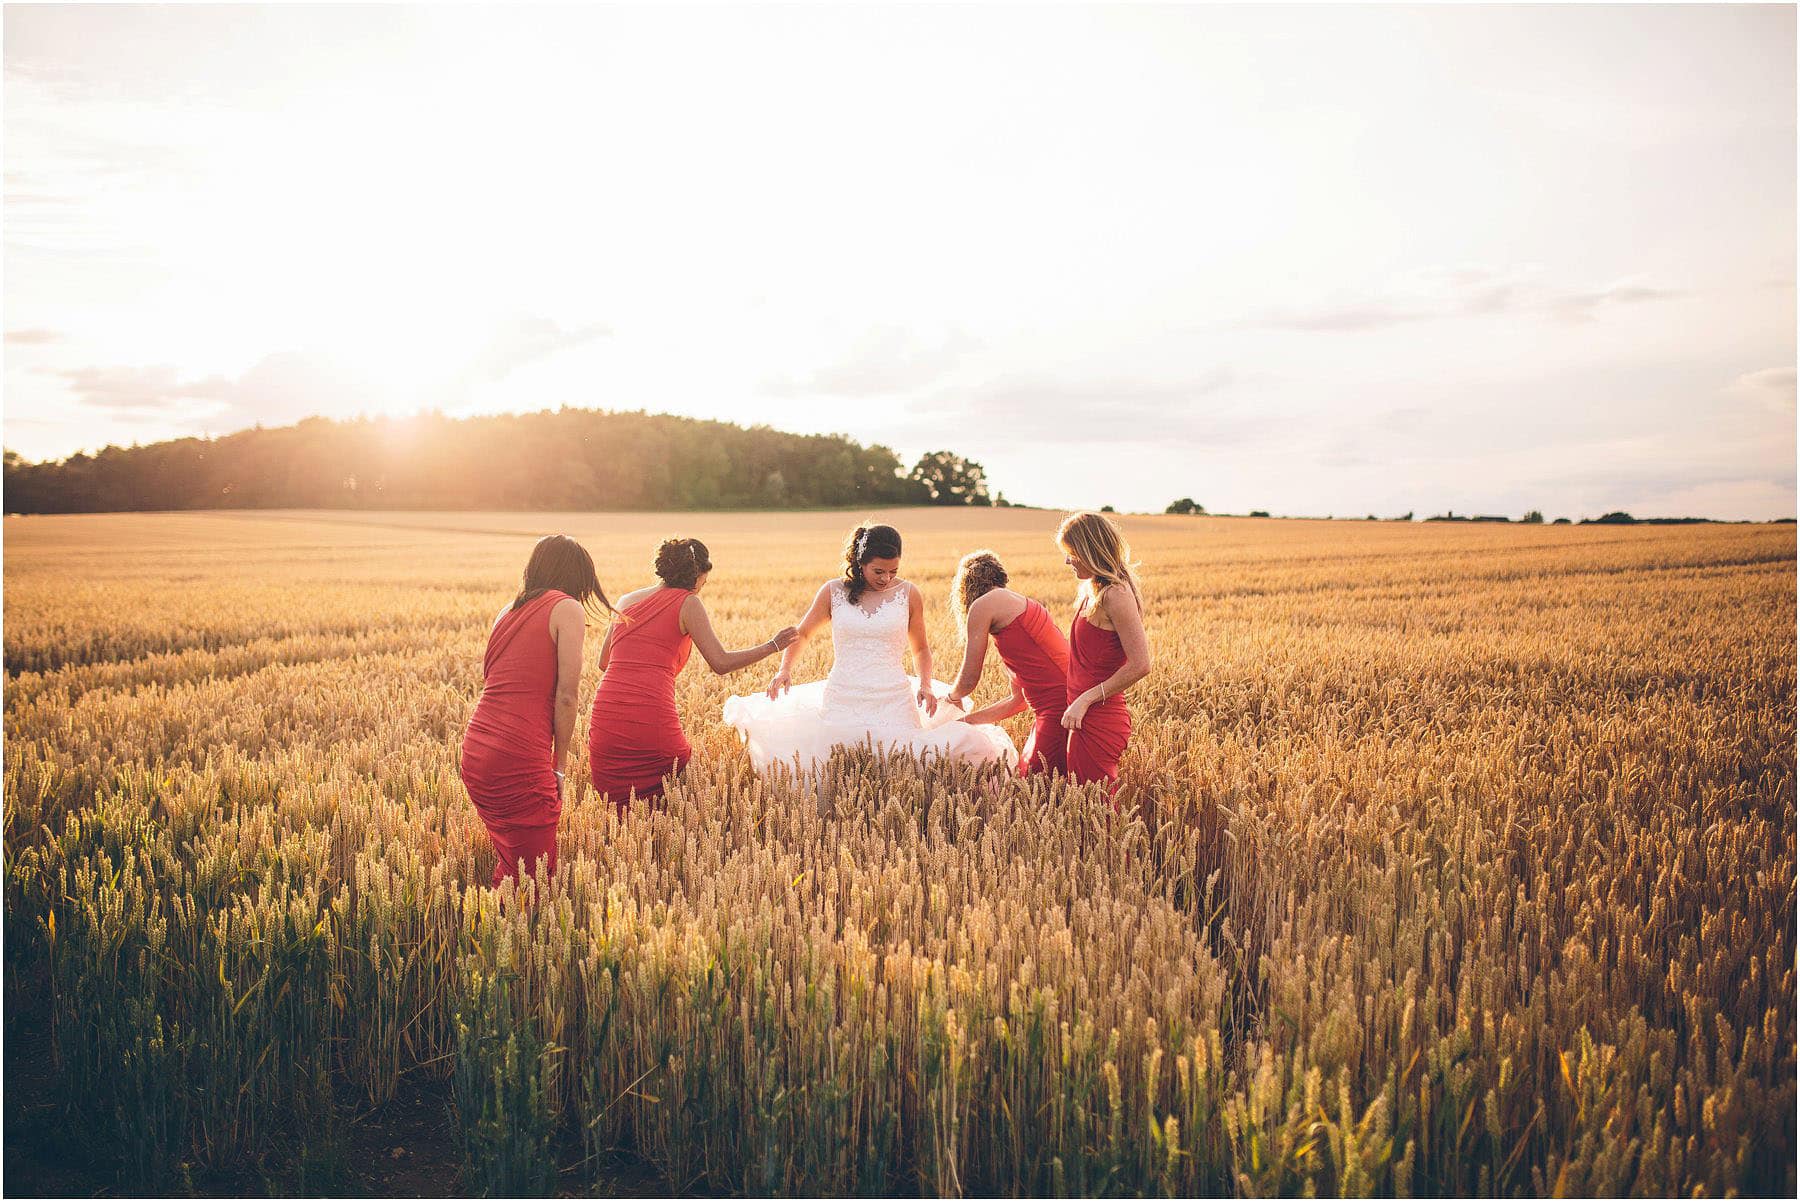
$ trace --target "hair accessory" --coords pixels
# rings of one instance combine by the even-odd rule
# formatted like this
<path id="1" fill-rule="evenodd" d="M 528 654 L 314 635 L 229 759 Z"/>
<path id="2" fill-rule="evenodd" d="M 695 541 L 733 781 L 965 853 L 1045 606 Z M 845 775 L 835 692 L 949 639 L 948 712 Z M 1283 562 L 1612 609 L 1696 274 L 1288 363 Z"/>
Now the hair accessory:
<path id="1" fill-rule="evenodd" d="M 864 528 L 857 538 L 856 545 L 856 557 L 860 564 L 866 553 L 869 534 L 868 528 Z"/>

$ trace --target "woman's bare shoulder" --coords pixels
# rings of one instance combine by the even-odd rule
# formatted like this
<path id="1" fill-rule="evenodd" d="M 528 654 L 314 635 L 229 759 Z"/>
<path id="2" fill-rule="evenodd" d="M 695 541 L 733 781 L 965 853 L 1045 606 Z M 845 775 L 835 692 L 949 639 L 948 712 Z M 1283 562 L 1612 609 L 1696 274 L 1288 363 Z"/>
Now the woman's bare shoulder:
<path id="1" fill-rule="evenodd" d="M 1109 625 L 1116 625 L 1119 619 L 1141 618 L 1141 602 L 1135 590 L 1127 584 L 1114 582 L 1104 589 L 1096 600 L 1094 607 L 1107 619 Z"/>
<path id="2" fill-rule="evenodd" d="M 620 598 L 617 603 L 617 608 L 623 610 L 637 604 L 661 590 L 662 585 L 651 585 L 633 591 Z"/>

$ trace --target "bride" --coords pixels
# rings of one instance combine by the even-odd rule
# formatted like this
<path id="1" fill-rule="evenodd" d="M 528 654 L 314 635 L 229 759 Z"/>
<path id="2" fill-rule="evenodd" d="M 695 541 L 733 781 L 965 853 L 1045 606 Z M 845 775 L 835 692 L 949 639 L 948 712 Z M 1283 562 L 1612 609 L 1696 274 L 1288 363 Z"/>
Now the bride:
<path id="1" fill-rule="evenodd" d="M 924 602 L 918 590 L 898 577 L 902 542 L 897 531 L 886 525 L 858 526 L 846 542 L 844 575 L 822 585 L 799 625 L 799 637 L 785 650 L 777 673 L 764 693 L 729 697 L 723 708 L 723 719 L 738 730 L 758 771 L 777 763 L 809 769 L 826 759 L 834 747 L 871 744 L 878 750 L 910 752 L 923 758 L 1016 762 L 1017 754 L 1008 736 L 994 725 L 971 726 L 961 721 L 962 712 L 942 699 L 950 689 L 931 678 L 932 662 L 924 625 Z M 832 626 L 834 662 L 826 681 L 791 687 L 791 670 L 807 640 L 826 622 Z M 906 674 L 902 658 L 910 643 L 918 676 Z"/>

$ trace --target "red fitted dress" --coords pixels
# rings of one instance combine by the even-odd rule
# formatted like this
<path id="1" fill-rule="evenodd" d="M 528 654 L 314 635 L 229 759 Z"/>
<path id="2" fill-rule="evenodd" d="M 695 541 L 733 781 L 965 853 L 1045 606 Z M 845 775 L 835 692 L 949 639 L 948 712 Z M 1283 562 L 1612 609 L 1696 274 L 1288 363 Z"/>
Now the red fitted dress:
<path id="1" fill-rule="evenodd" d="M 556 868 L 556 830 L 562 804 L 554 771 L 554 701 L 557 679 L 556 642 L 550 631 L 550 612 L 568 594 L 548 590 L 502 616 L 491 631 L 484 660 L 484 689 L 464 735 L 461 752 L 461 776 L 471 800 L 486 827 L 498 856 L 493 885 L 518 872 L 522 862 L 528 874 L 538 857 L 547 855 L 549 872 Z"/>
<path id="2" fill-rule="evenodd" d="M 1122 695 L 1113 695 L 1087 709 L 1080 729 L 1068 731 L 1067 771 L 1078 783 L 1107 780 L 1110 793 L 1117 788 L 1119 762 L 1128 744 L 1132 720 Z M 1071 700 L 1110 677 L 1127 661 L 1118 633 L 1089 624 L 1082 611 L 1077 613 L 1071 629 L 1068 695 Z"/>
<path id="3" fill-rule="evenodd" d="M 615 627 L 607 666 L 592 706 L 589 747 L 591 781 L 597 793 L 610 797 L 623 814 L 633 790 L 643 799 L 662 795 L 664 775 L 685 766 L 693 752 L 681 726 L 674 699 L 675 678 L 689 659 L 693 641 L 680 629 L 679 612 L 691 590 L 664 587 L 623 611 L 626 620 Z"/>
<path id="4" fill-rule="evenodd" d="M 1024 612 L 993 635 L 994 644 L 1012 679 L 1019 684 L 1034 714 L 1034 728 L 1017 768 L 1021 776 L 1047 771 L 1067 772 L 1066 749 L 1067 739 L 1061 721 L 1068 697 L 1069 644 L 1042 604 L 1029 598 Z"/>

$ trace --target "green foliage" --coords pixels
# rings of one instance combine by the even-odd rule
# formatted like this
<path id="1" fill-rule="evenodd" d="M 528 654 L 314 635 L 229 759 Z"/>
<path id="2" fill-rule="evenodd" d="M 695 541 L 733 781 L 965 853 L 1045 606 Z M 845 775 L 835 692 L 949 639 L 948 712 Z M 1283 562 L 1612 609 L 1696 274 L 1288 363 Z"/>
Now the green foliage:
<path id="1" fill-rule="evenodd" d="M 461 957 L 453 1000 L 456 1047 L 454 1081 L 464 1155 L 465 1186 L 489 1197 L 544 1196 L 554 1192 L 557 1176 L 552 1142 L 556 1119 L 554 1111 L 557 1063 L 564 1049 L 545 1043 L 531 1009 L 524 971 L 508 954 L 504 940 L 492 920 L 478 922 L 472 949 Z M 535 891 L 529 883 L 508 900 L 528 906 Z"/>
<path id="2" fill-rule="evenodd" d="M 985 473 L 981 465 L 949 451 L 933 451 L 922 456 L 915 465 L 908 479 L 923 490 L 927 499 L 936 505 L 991 505 Z"/>
<path id="3" fill-rule="evenodd" d="M 449 419 L 440 414 L 340 421 L 312 417 L 291 427 L 248 430 L 215 439 L 186 438 L 126 449 L 110 446 L 93 456 L 78 454 L 58 463 L 29 463 L 10 453 L 5 464 L 5 506 L 8 513 L 247 508 L 593 509 L 667 509 L 920 504 L 936 495 L 922 477 L 902 477 L 900 461 L 887 446 L 862 446 L 841 435 L 801 435 L 674 416 L 564 408 L 528 414 Z M 965 503 L 986 504 L 986 483 L 979 466 L 938 451 L 963 474 L 949 482 L 967 490 Z"/>
<path id="4" fill-rule="evenodd" d="M 1165 514 L 1190 514 L 1201 515 L 1205 514 L 1205 509 L 1194 501 L 1191 497 L 1184 497 L 1170 503 L 1165 510 Z"/>

